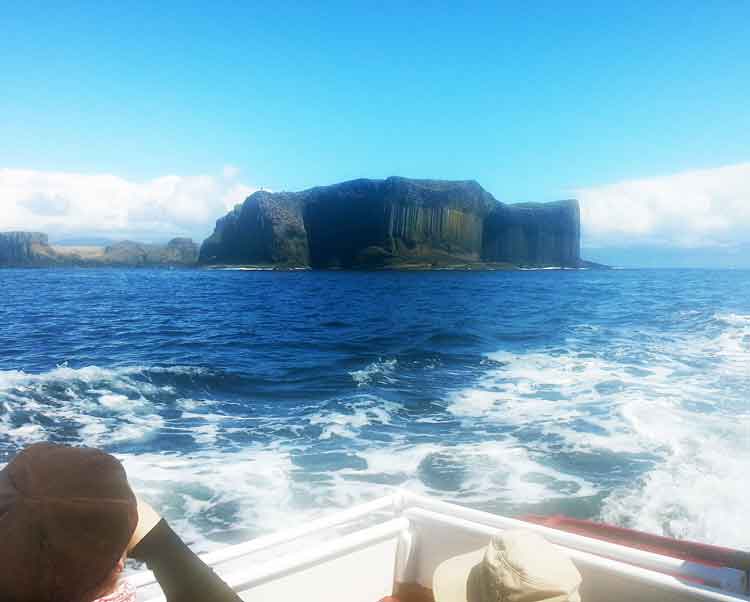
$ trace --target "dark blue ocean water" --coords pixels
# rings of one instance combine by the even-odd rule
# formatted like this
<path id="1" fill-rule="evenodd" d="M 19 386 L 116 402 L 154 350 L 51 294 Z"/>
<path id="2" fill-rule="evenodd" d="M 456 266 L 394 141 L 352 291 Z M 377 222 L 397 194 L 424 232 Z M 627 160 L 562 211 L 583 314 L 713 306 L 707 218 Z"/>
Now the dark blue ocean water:
<path id="1" fill-rule="evenodd" d="M 203 550 L 296 523 L 312 515 L 384 494 L 394 485 L 483 509 L 508 513 L 555 512 L 597 518 L 654 532 L 750 549 L 745 512 L 750 489 L 750 271 L 540 271 L 465 273 L 176 271 L 98 270 L 0 270 L 0 464 L 27 443 L 43 440 L 99 446 L 121 457 L 138 491 L 155 504 L 196 547 Z"/>

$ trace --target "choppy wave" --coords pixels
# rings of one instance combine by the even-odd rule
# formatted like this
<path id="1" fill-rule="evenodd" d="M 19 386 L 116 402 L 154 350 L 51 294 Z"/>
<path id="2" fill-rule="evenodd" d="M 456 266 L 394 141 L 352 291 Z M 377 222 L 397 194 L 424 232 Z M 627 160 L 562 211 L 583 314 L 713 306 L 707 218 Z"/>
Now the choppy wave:
<path id="1" fill-rule="evenodd" d="M 19 371 L 0 372 L 0 399 L 5 410 L 0 418 L 0 441 L 8 446 L 46 440 L 81 442 L 91 446 L 101 446 L 105 444 L 141 440 L 163 425 L 163 420 L 155 411 L 149 400 L 160 388 L 148 382 L 137 383 L 133 376 L 144 373 L 142 368 L 105 369 L 95 366 L 74 369 L 63 366 L 43 374 L 29 374 Z"/>
<path id="2" fill-rule="evenodd" d="M 749 488 L 743 475 L 750 461 L 750 414 L 747 403 L 750 398 L 750 315 L 714 315 L 714 321 L 726 326 L 713 337 L 684 335 L 647 342 L 638 338 L 593 351 L 572 338 L 563 349 L 515 354 L 501 351 L 488 356 L 497 366 L 482 377 L 477 386 L 456 392 L 448 411 L 467 420 L 480 418 L 513 427 L 513 435 L 537 451 L 574 461 L 585 458 L 599 466 L 608 465 L 605 456 L 618 457 L 614 469 L 638 477 L 615 487 L 604 501 L 601 516 L 605 521 L 670 536 L 748 548 L 750 539 L 736 526 L 742 522 Z"/>
<path id="3" fill-rule="evenodd" d="M 390 424 L 393 412 L 398 409 L 399 405 L 382 399 L 364 396 L 359 398 L 355 398 L 336 410 L 315 412 L 307 417 L 310 425 L 318 425 L 322 428 L 318 439 L 329 439 L 335 436 L 350 438 L 358 437 L 361 428 L 375 423 L 384 424 Z"/>
<path id="4" fill-rule="evenodd" d="M 397 364 L 397 359 L 393 359 L 380 360 L 370 363 L 364 368 L 350 372 L 351 377 L 359 386 L 363 386 L 371 384 L 376 380 L 381 380 L 385 382 L 393 382 L 393 374 Z"/>
<path id="5" fill-rule="evenodd" d="M 653 532 L 750 549 L 743 511 L 748 493 L 745 474 L 750 456 L 750 311 L 739 292 L 750 288 L 742 282 L 697 274 L 676 292 L 670 274 L 572 272 L 383 274 L 301 274 L 280 279 L 272 272 L 143 272 L 132 275 L 81 272 L 67 276 L 65 291 L 46 289 L 59 297 L 52 313 L 41 295 L 9 295 L 6 325 L 0 334 L 0 362 L 0 462 L 25 445 L 44 440 L 102 447 L 121 458 L 136 489 L 155 504 L 197 550 L 203 551 L 299 522 L 323 511 L 369 499 L 399 487 L 500 513 L 559 512 L 618 523 Z M 79 296 L 91 290 L 101 304 L 83 312 Z M 140 306 L 119 317 L 114 311 L 125 299 Z M 48 286 L 43 272 L 33 272 L 35 291 Z M 722 305 L 717 302 L 733 294 L 738 300 Z M 77 291 L 69 281 L 84 279 Z"/>
<path id="6" fill-rule="evenodd" d="M 229 412 L 227 402 L 182 397 L 175 381 L 183 377 L 213 377 L 207 370 L 182 366 L 105 368 L 91 366 L 75 369 L 64 366 L 45 373 L 0 372 L 0 401 L 5 409 L 0 425 L 0 442 L 8 453 L 29 443 L 44 440 L 105 448 L 121 458 L 136 490 L 158 507 L 197 550 L 209 550 L 224 542 L 236 541 L 287 525 L 292 515 L 297 521 L 323 508 L 342 507 L 380 495 L 395 486 L 489 508 L 500 498 L 534 503 L 553 498 L 594 494 L 594 487 L 586 480 L 544 465 L 512 440 L 458 443 L 428 436 L 426 442 L 412 441 L 402 404 L 360 391 L 345 399 L 297 408 L 293 416 L 278 414 L 256 417 L 254 408 L 242 405 L 239 411 Z M 395 360 L 368 365 L 363 371 L 376 376 L 396 368 Z"/>

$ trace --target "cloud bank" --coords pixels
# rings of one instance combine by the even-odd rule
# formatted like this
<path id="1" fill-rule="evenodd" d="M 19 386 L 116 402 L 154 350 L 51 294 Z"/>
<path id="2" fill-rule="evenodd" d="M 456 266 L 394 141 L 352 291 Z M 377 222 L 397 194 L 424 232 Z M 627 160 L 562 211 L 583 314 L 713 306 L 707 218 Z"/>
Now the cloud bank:
<path id="1" fill-rule="evenodd" d="M 10 169 L 0 169 L 0 231 L 15 230 L 30 230 L 46 232 L 53 238 L 102 236 L 113 238 L 135 238 L 146 241 L 164 239 L 179 235 L 188 235 L 200 240 L 210 232 L 215 220 L 257 189 L 238 181 L 239 169 L 233 166 L 225 166 L 219 176 L 204 175 L 188 176 L 169 175 L 145 181 L 134 181 L 110 174 L 88 174 Z"/>
<path id="2" fill-rule="evenodd" d="M 683 172 L 668 176 L 628 181 L 597 187 L 579 189 L 573 192 L 581 203 L 583 246 L 591 248 L 641 246 L 671 248 L 734 248 L 750 242 L 750 162 L 717 168 Z"/>
<path id="3" fill-rule="evenodd" d="M 179 235 L 188 235 L 199 241 L 211 232 L 215 220 L 257 189 L 241 182 L 239 168 L 227 164 L 220 174 L 187 176 L 169 175 L 144 181 L 135 181 L 108 174 L 88 174 L 0 168 L 0 230 L 31 230 L 47 232 L 54 239 L 77 237 L 133 238 L 141 240 L 162 240 Z M 596 187 L 582 188 L 571 192 L 581 203 L 584 248 L 734 249 L 750 243 L 750 162 L 717 168 L 684 172 L 668 176 L 627 181 Z"/>

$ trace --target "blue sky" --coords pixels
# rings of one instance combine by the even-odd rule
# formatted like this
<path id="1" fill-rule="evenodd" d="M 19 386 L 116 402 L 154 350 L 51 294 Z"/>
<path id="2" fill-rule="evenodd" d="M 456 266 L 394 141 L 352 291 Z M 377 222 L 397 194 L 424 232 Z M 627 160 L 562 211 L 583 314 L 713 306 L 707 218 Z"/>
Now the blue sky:
<path id="1" fill-rule="evenodd" d="M 364 3 L 148 3 L 4 3 L 0 23 L 0 161 L 8 190 L 15 190 L 26 213 L 42 206 L 54 207 L 41 222 L 54 230 L 57 216 L 87 203 L 108 202 L 79 191 L 82 186 L 106 192 L 97 182 L 86 184 L 85 175 L 107 176 L 128 184 L 115 195 L 126 206 L 129 194 L 141 195 L 142 202 L 181 179 L 176 202 L 205 205 L 171 218 L 166 209 L 146 210 L 133 200 L 142 219 L 139 229 L 115 209 L 102 210 L 102 218 L 119 216 L 111 231 L 147 234 L 151 223 L 201 236 L 236 195 L 258 187 L 292 190 L 359 177 L 411 176 L 477 180 L 501 201 L 551 200 L 575 195 L 597 207 L 631 202 L 629 197 L 611 196 L 615 184 L 671 181 L 682 174 L 702 173 L 702 197 L 710 195 L 723 168 L 750 163 L 750 2 L 587 2 L 513 3 Z M 695 219 L 724 217 L 730 227 L 713 226 L 709 236 L 692 222 L 685 225 L 691 236 L 676 237 L 679 220 L 662 225 L 666 205 L 678 207 L 684 192 L 666 193 L 655 209 L 637 184 L 635 205 L 653 212 L 653 227 L 620 231 L 593 221 L 583 242 L 598 259 L 622 263 L 632 246 L 663 248 L 710 248 L 709 256 L 750 239 L 750 218 L 741 205 L 750 205 L 750 186 L 731 192 L 726 213 L 718 198 L 709 209 L 698 207 Z M 77 176 L 76 185 L 49 183 L 49 173 Z M 77 232 L 101 232 L 101 225 L 83 221 Z M 2 228 L 24 224 L 20 210 L 11 221 Z M 221 204 L 205 201 L 211 194 L 222 199 Z M 75 232 L 70 222 L 60 231 Z"/>

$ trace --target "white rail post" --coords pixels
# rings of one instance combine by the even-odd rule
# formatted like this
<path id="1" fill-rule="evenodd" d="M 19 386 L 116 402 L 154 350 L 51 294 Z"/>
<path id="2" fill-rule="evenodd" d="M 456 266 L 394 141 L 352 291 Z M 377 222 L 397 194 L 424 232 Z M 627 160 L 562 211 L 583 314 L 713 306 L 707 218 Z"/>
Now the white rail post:
<path id="1" fill-rule="evenodd" d="M 414 557 L 417 550 L 415 539 L 416 536 L 414 531 L 411 527 L 411 521 L 409 521 L 408 527 L 399 534 L 395 561 L 394 578 L 394 593 L 397 584 L 410 582 L 416 580 L 415 570 L 416 566 Z M 396 518 L 406 518 L 404 512 L 408 503 L 408 498 L 404 490 L 398 489 L 393 496 L 393 510 Z"/>

